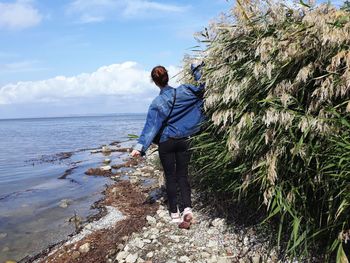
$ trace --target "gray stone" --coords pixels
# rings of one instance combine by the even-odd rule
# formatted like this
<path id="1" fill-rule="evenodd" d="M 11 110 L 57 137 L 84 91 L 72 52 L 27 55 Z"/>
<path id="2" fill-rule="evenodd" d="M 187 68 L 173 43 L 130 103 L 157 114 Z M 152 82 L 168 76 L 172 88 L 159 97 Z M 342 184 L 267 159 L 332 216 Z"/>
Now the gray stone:
<path id="1" fill-rule="evenodd" d="M 139 238 L 138 238 L 134 240 L 134 245 L 139 248 L 142 249 L 144 246 L 144 242 Z"/>
<path id="2" fill-rule="evenodd" d="M 2 239 L 6 238 L 8 234 L 6 233 L 0 233 L 0 239 Z"/>
<path id="3" fill-rule="evenodd" d="M 147 216 L 146 218 L 147 222 L 151 225 L 155 225 L 157 222 L 155 218 L 151 216 Z"/>
<path id="4" fill-rule="evenodd" d="M 225 222 L 225 220 L 220 218 L 217 218 L 213 220 L 211 224 L 215 227 L 220 227 L 224 226 Z"/>
<path id="5" fill-rule="evenodd" d="M 109 165 L 111 163 L 111 159 L 108 158 L 103 161 L 105 163 L 103 164 Z"/>
<path id="6" fill-rule="evenodd" d="M 101 165 L 100 170 L 105 171 L 111 171 L 112 169 L 112 167 L 108 165 L 104 166 L 102 166 Z"/>
<path id="7" fill-rule="evenodd" d="M 207 247 L 211 248 L 216 247 L 218 246 L 218 242 L 213 240 L 210 240 L 207 245 Z"/>
<path id="8" fill-rule="evenodd" d="M 79 252 L 82 253 L 88 253 L 90 250 L 90 243 L 87 243 L 83 244 L 83 245 L 79 247 Z"/>
<path id="9" fill-rule="evenodd" d="M 248 237 L 244 237 L 243 242 L 244 245 L 247 246 L 248 246 L 250 242 L 249 243 L 249 238 Z"/>
<path id="10" fill-rule="evenodd" d="M 189 257 L 185 256 L 181 256 L 179 259 L 180 262 L 189 262 L 190 261 Z"/>
<path id="11" fill-rule="evenodd" d="M 120 262 L 126 258 L 129 254 L 129 253 L 125 251 L 122 251 L 118 253 L 116 257 L 116 259 L 119 263 Z"/>
<path id="12" fill-rule="evenodd" d="M 64 208 L 66 208 L 71 204 L 72 200 L 66 199 L 64 199 L 60 201 L 59 206 L 59 207 Z"/>
<path id="13" fill-rule="evenodd" d="M 134 263 L 136 262 L 138 258 L 138 254 L 137 253 L 135 254 L 130 254 L 126 257 L 125 261 L 127 262 L 125 263 Z"/>
<path id="14" fill-rule="evenodd" d="M 154 255 L 154 253 L 152 252 L 148 252 L 150 253 L 147 253 L 146 257 L 148 258 L 152 258 Z"/>
<path id="15" fill-rule="evenodd" d="M 170 239 L 176 243 L 179 243 L 180 241 L 180 237 L 175 235 L 171 235 L 173 236 L 170 236 Z"/>

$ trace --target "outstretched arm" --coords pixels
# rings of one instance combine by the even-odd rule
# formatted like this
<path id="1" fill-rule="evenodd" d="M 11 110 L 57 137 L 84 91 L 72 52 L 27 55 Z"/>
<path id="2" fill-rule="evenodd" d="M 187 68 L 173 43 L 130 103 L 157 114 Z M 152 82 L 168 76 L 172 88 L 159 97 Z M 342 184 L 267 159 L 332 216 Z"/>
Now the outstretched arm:
<path id="1" fill-rule="evenodd" d="M 131 155 L 134 157 L 141 155 L 143 153 L 145 153 L 151 144 L 154 138 L 160 129 L 162 125 L 162 124 L 166 117 L 163 111 L 160 107 L 157 102 L 157 100 L 154 100 L 150 106 L 148 112 L 146 122 L 140 137 L 138 141 L 138 143 L 134 148 L 134 150 Z"/>

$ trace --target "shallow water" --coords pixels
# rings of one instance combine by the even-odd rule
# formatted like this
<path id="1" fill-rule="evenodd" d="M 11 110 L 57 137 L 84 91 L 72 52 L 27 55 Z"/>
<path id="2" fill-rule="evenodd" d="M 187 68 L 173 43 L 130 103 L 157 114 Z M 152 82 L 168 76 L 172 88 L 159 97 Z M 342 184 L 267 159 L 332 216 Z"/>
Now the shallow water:
<path id="1" fill-rule="evenodd" d="M 117 116 L 38 119 L 12 120 L 0 120 L 0 262 L 10 259 L 19 260 L 24 257 L 38 252 L 49 244 L 58 242 L 74 231 L 74 225 L 67 220 L 75 213 L 81 217 L 97 212 L 90 209 L 91 204 L 102 197 L 101 192 L 104 188 L 106 183 L 110 183 L 109 179 L 98 177 L 85 176 L 85 172 L 88 168 L 101 166 L 103 161 L 106 157 L 102 154 L 91 154 L 89 150 L 79 151 L 79 149 L 98 147 L 116 141 L 128 141 L 127 134 L 138 134 L 142 128 L 146 115 L 115 115 Z M 55 154 L 62 152 L 73 152 L 72 157 L 62 160 L 52 160 Z M 115 152 L 109 158 L 115 163 L 120 163 L 127 154 Z M 58 207 L 62 199 L 69 199 L 71 203 L 67 208 Z M 59 179 L 69 167 L 74 169 L 65 179 Z M 125 142 L 122 146 L 130 146 L 135 142 Z M 44 154 L 47 158 L 41 158 Z"/>

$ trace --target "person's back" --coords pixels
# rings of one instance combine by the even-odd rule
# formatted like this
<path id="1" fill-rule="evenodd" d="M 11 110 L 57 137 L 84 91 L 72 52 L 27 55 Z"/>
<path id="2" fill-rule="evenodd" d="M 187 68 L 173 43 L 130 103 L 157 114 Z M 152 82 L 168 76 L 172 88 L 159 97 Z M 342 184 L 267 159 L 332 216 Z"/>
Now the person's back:
<path id="1" fill-rule="evenodd" d="M 162 142 L 168 138 L 182 138 L 190 136 L 196 133 L 200 130 L 200 126 L 204 119 L 203 110 L 202 112 L 203 105 L 203 101 L 201 96 L 203 87 L 186 84 L 179 86 L 176 90 L 176 97 L 174 106 L 174 89 L 170 87 L 163 92 L 160 96 L 159 100 L 161 100 L 160 104 L 164 103 L 167 107 L 167 110 L 173 106 L 173 109 L 162 135 L 161 140 Z"/>
<path id="2" fill-rule="evenodd" d="M 182 85 L 175 89 L 168 85 L 169 78 L 166 69 L 161 66 L 153 68 L 151 75 L 154 82 L 160 89 L 160 94 L 154 99 L 149 108 L 145 125 L 137 144 L 132 152 L 132 156 L 139 156 L 146 151 L 154 139 L 159 137 L 159 156 L 163 167 L 166 180 L 166 187 L 168 198 L 170 214 L 173 222 L 179 223 L 181 228 L 189 228 L 191 224 L 192 218 L 191 188 L 188 179 L 188 165 L 190 160 L 189 137 L 200 130 L 200 126 L 204 118 L 202 111 L 203 103 L 202 96 L 204 85 L 195 86 L 191 85 Z M 182 219 L 178 211 L 177 190 L 179 186 L 184 207 Z M 198 76 L 195 72 L 195 79 L 199 80 Z"/>

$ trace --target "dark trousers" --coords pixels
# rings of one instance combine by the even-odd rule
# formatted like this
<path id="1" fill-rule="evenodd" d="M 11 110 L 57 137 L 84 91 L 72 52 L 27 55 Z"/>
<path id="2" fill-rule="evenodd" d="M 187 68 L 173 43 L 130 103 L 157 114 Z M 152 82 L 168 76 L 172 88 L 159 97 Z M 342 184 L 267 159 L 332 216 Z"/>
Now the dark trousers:
<path id="1" fill-rule="evenodd" d="M 170 213 L 177 213 L 177 187 L 179 187 L 184 207 L 191 207 L 191 189 L 188 178 L 188 167 L 190 159 L 189 143 L 189 139 L 171 139 L 159 144 L 159 155 L 164 171 L 166 183 L 166 189 L 168 198 Z"/>

